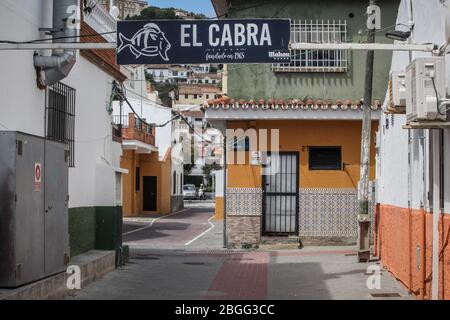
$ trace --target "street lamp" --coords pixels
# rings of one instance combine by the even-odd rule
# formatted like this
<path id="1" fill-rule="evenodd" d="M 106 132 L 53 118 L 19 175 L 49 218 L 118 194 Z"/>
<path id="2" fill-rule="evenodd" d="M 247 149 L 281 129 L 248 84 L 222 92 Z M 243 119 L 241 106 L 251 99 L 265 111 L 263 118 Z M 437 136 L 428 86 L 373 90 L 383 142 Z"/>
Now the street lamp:
<path id="1" fill-rule="evenodd" d="M 390 31 L 385 34 L 386 38 L 393 40 L 404 41 L 408 40 L 408 39 L 411 35 L 411 31 L 403 31 L 397 30 L 394 30 Z"/>

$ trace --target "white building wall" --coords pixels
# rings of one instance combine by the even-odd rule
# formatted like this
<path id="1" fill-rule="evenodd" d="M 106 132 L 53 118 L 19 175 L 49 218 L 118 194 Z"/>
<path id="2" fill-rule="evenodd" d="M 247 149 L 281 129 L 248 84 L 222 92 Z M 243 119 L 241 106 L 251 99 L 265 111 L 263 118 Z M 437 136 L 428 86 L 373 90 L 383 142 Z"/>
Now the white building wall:
<path id="1" fill-rule="evenodd" d="M 2 100 L 0 111 L 0 130 L 19 130 L 23 132 L 40 136 L 44 136 L 44 116 L 45 92 L 36 87 L 36 76 L 33 63 L 33 51 L 0 51 L 0 96 Z M 42 38 L 42 33 L 37 30 L 41 27 L 50 27 L 52 22 L 52 0 L 37 1 L 33 0 L 1 0 L 0 5 L 0 39 L 22 41 Z"/>
<path id="2" fill-rule="evenodd" d="M 76 89 L 75 124 L 75 168 L 69 168 L 69 207 L 110 206 L 117 204 L 115 192 L 115 173 L 114 168 L 119 166 L 121 150 L 119 144 L 112 142 L 111 131 L 111 117 L 106 110 L 106 106 L 111 90 L 112 77 L 107 74 L 77 54 L 77 61 L 68 78 L 62 80 L 61 82 Z M 45 90 L 39 90 L 36 85 L 36 74 L 33 63 L 33 51 L 0 51 L 0 95 L 3 99 L 0 114 L 0 130 L 16 130 L 40 136 L 45 136 Z M 22 41 L 40 39 L 44 36 L 37 28 L 52 26 L 52 0 L 1 0 L 0 5 L 0 39 Z"/>
<path id="3" fill-rule="evenodd" d="M 61 82 L 77 89 L 76 100 L 75 135 L 76 139 L 75 148 L 75 167 L 69 169 L 69 181 L 70 207 L 93 206 L 110 206 L 115 204 L 115 169 L 120 166 L 121 147 L 119 143 L 112 141 L 112 132 L 111 127 L 112 117 L 107 111 L 107 107 L 111 94 L 113 78 L 83 58 L 79 56 L 76 64 L 67 78 Z"/>
<path id="4" fill-rule="evenodd" d="M 213 173 L 215 177 L 215 197 L 223 197 L 223 190 L 224 186 L 223 179 L 223 170 L 216 170 L 218 171 L 213 171 Z"/>
<path id="5" fill-rule="evenodd" d="M 430 143 L 428 130 L 408 130 L 401 128 L 406 122 L 406 115 L 387 115 L 382 113 L 379 126 L 380 138 L 379 159 L 377 176 L 378 188 L 378 202 L 384 204 L 408 208 L 409 201 L 412 209 L 419 209 L 422 205 L 429 211 L 430 205 L 427 192 L 430 188 L 429 151 Z M 413 18 L 415 25 L 413 36 L 413 43 L 434 43 L 440 45 L 445 44 L 445 10 L 449 10 L 448 5 L 446 9 L 441 0 L 413 0 Z M 410 56 L 405 52 L 394 52 L 392 59 L 392 71 L 405 70 L 410 61 Z M 397 21 L 397 29 L 406 30 L 401 24 L 408 24 L 408 0 L 401 0 Z M 445 171 L 445 212 L 450 213 L 450 170 Z M 450 139 L 449 130 L 444 131 L 444 151 L 446 164 L 450 159 Z M 450 87 L 450 61 L 447 56 L 447 92 Z M 412 59 L 421 56 L 430 56 L 428 53 L 415 52 L 411 54 Z M 408 157 L 410 157 L 410 167 L 408 163 Z"/>

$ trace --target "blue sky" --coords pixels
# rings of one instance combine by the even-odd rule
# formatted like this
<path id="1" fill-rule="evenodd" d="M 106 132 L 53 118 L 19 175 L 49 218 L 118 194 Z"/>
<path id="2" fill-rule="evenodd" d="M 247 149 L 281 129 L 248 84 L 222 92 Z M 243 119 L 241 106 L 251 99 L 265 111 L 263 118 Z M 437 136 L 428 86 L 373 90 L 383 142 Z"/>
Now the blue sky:
<path id="1" fill-rule="evenodd" d="M 212 5 L 211 0 L 149 0 L 147 1 L 150 5 L 164 8 L 171 7 L 180 8 L 190 12 L 202 13 L 209 17 L 214 17 L 215 13 Z"/>

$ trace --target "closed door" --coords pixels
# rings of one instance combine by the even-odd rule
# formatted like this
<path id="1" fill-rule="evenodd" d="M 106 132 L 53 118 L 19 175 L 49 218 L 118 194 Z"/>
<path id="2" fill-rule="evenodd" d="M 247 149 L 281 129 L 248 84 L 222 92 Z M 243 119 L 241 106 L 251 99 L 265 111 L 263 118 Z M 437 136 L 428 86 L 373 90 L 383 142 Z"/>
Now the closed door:
<path id="1" fill-rule="evenodd" d="M 45 141 L 45 205 L 44 209 L 45 221 L 45 270 L 47 275 L 54 274 L 65 270 L 69 251 L 68 208 L 68 164 L 65 157 L 65 145 L 52 141 Z"/>
<path id="2" fill-rule="evenodd" d="M 143 210 L 146 211 L 156 211 L 157 209 L 157 177 L 155 176 L 144 176 L 143 179 Z"/>
<path id="3" fill-rule="evenodd" d="M 299 183 L 298 170 L 299 165 L 298 158 L 298 153 L 293 152 L 291 153 L 269 154 L 267 160 L 268 165 L 263 176 L 263 233 L 268 234 L 297 234 L 298 224 L 298 187 Z"/>

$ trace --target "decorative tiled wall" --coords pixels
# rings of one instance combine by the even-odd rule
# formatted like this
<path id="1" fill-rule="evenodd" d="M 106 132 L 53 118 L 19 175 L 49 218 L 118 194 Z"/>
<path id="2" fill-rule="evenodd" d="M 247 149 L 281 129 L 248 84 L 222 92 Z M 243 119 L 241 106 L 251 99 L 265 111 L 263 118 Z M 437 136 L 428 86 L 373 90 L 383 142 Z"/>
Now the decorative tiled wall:
<path id="1" fill-rule="evenodd" d="M 238 216 L 247 215 L 260 216 L 262 212 L 262 188 L 227 188 L 226 199 L 226 212 L 227 216 Z"/>
<path id="2" fill-rule="evenodd" d="M 300 189 L 299 196 L 299 233 L 300 237 L 322 237 L 345 238 L 357 238 L 358 226 L 357 220 L 358 208 L 357 190 L 353 189 L 319 189 L 306 188 Z M 234 236 L 229 239 L 236 243 L 238 238 L 242 238 L 244 234 L 260 234 L 260 223 L 253 222 L 248 224 L 241 221 L 233 224 L 231 219 L 248 216 L 257 218 L 261 216 L 262 212 L 262 188 L 227 188 L 227 198 L 226 205 L 227 217 L 230 217 L 229 224 L 227 228 L 229 233 Z M 374 203 L 370 204 L 371 231 L 370 235 L 372 238 L 374 223 Z"/>
<path id="3" fill-rule="evenodd" d="M 305 188 L 300 190 L 299 227 L 299 232 L 300 236 L 324 237 L 337 237 L 352 238 L 357 237 L 358 229 L 357 216 L 359 208 L 356 189 L 321 189 Z M 371 233 L 371 237 L 373 233 L 374 209 L 374 204 L 370 203 Z"/>

